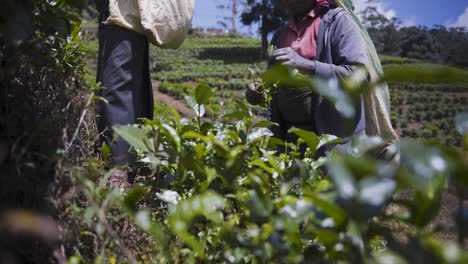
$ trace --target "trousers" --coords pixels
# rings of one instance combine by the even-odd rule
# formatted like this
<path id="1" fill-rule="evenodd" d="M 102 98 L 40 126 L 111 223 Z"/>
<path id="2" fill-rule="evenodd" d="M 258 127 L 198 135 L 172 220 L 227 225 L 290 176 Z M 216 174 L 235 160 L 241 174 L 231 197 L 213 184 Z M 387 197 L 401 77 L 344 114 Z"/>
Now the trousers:
<path id="1" fill-rule="evenodd" d="M 97 68 L 97 81 L 105 88 L 98 91 L 98 95 L 105 99 L 98 102 L 96 107 L 97 113 L 97 123 L 99 132 L 104 142 L 110 147 L 111 155 L 111 161 L 117 165 L 124 165 L 135 161 L 135 155 L 129 152 L 130 147 L 128 143 L 120 137 L 115 140 L 112 128 L 115 125 L 130 125 L 138 123 L 140 118 L 152 119 L 154 110 L 152 89 L 149 71 L 149 44 L 147 38 L 143 35 L 112 24 L 105 24 L 101 23 L 99 27 L 99 48 Z"/>

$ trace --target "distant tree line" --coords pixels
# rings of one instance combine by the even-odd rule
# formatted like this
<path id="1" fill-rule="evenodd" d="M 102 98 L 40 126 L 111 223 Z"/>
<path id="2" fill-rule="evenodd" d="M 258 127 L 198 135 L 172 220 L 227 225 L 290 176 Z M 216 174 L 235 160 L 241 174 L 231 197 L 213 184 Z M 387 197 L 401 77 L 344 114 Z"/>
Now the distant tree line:
<path id="1" fill-rule="evenodd" d="M 430 28 L 418 26 L 402 27 L 401 22 L 397 19 L 388 19 L 375 8 L 371 4 L 360 14 L 379 53 L 389 55 L 405 57 L 438 63 L 449 64 L 466 68 L 468 67 L 468 33 L 466 28 L 447 28 L 443 26 L 437 26 Z M 250 25 L 254 23 L 259 23 L 259 31 L 262 41 L 262 54 L 265 55 L 267 44 L 267 36 L 287 20 L 287 14 L 281 0 L 248 0 L 244 2 L 245 7 L 241 15 L 241 22 L 246 25 Z"/>
<path id="2" fill-rule="evenodd" d="M 468 67 L 468 33 L 466 28 L 448 28 L 444 26 L 438 25 L 431 28 L 419 26 L 401 27 L 401 22 L 397 19 L 388 19 L 377 11 L 374 7 L 367 7 L 361 14 L 363 21 L 366 26 L 378 52 L 382 54 L 412 58 L 431 62 L 449 64 L 466 68 Z"/>

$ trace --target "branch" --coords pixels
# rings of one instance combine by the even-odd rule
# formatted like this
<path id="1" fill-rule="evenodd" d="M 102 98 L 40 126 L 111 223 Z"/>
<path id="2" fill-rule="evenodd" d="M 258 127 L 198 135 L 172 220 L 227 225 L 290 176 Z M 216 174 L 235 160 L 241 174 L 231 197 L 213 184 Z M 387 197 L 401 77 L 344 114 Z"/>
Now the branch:
<path id="1" fill-rule="evenodd" d="M 73 144 L 79 132 L 80 128 L 83 123 L 88 110 L 87 110 L 93 100 L 92 100 L 94 96 L 94 93 L 91 93 L 85 106 L 85 108 L 82 113 L 78 124 L 76 128 L 73 136 L 71 140 L 68 144 L 65 149 L 64 154 L 67 153 L 70 148 Z"/>

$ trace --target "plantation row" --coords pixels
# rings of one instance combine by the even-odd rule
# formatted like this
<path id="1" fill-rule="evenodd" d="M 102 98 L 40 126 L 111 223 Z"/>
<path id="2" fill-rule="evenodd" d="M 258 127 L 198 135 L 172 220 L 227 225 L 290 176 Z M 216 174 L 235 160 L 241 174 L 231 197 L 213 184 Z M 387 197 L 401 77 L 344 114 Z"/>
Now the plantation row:
<path id="1" fill-rule="evenodd" d="M 358 139 L 344 152 L 314 160 L 315 152 L 321 147 L 341 141 L 335 137 L 328 135 L 317 136 L 313 133 L 298 129 L 289 130 L 300 138 L 297 144 L 287 144 L 287 151 L 279 155 L 274 154 L 277 146 L 285 144 L 269 137 L 267 127 L 271 123 L 256 120 L 249 106 L 239 100 L 234 101 L 235 110 L 228 112 L 224 118 L 236 120 L 235 124 L 213 121 L 204 121 L 202 117 L 206 104 L 213 100 L 214 90 L 202 83 L 194 88 L 193 95 L 184 98 L 197 115 L 192 119 L 181 119 L 177 113 L 144 122 L 141 126 L 115 126 L 115 130 L 137 150 L 151 176 L 140 178 L 134 189 L 122 196 L 118 190 L 106 188 L 90 180 L 90 176 L 72 172 L 78 187 L 92 202 L 85 208 L 73 208 L 74 213 L 86 216 L 80 227 L 82 233 L 94 234 L 94 229 L 99 230 L 99 212 L 109 211 L 108 221 L 117 226 L 125 221 L 131 227 L 122 229 L 122 236 L 129 249 L 116 260 L 122 262 L 133 257 L 152 263 L 428 263 L 466 263 L 468 256 L 459 243 L 444 244 L 436 235 L 437 228 L 430 225 L 441 205 L 441 196 L 450 174 L 460 187 L 468 185 L 464 172 L 466 168 L 462 154 L 454 149 L 404 140 L 399 145 L 402 163 L 398 169 L 376 159 L 372 153 L 381 147 L 383 142 L 376 140 Z M 115 259 L 114 254 L 120 250 L 119 243 L 112 243 L 108 232 L 99 232 L 89 237 L 90 241 L 102 246 L 101 258 Z M 468 116 L 458 116 L 458 127 L 467 127 Z M 103 165 L 95 164 L 92 172 L 104 175 Z M 394 195 L 410 189 L 414 191 L 398 199 Z M 300 154 L 300 141 L 308 147 L 304 154 Z M 86 260 L 86 256 L 77 254 L 74 258 Z"/>
<path id="2" fill-rule="evenodd" d="M 257 40 L 237 38 L 210 37 L 205 39 L 191 38 L 178 50 L 166 50 L 152 49 L 151 54 L 156 63 L 151 77 L 161 82 L 160 87 L 161 92 L 174 96 L 180 100 L 193 93 L 196 83 L 205 83 L 215 89 L 214 99 L 207 106 L 207 116 L 213 118 L 221 116 L 229 108 L 233 98 L 243 99 L 246 86 L 252 81 L 247 68 L 251 68 L 257 72 L 263 72 L 266 68 L 266 62 L 258 60 L 259 44 Z M 468 110 L 468 90 L 466 82 L 455 85 L 451 84 L 428 83 L 424 84 L 402 83 L 390 84 L 391 92 L 391 116 L 392 122 L 401 136 L 433 140 L 439 139 L 448 144 L 461 145 L 461 137 L 455 133 L 454 118 L 457 113 Z M 464 71 L 440 65 L 425 64 L 413 59 L 402 58 L 387 56 L 381 56 L 382 63 L 386 69 L 397 69 L 401 67 L 426 68 L 438 70 L 446 68 L 457 72 L 463 76 L 468 74 Z M 265 116 L 265 109 L 254 108 L 254 114 Z"/>
<path id="3" fill-rule="evenodd" d="M 177 50 L 162 50 L 154 48 L 151 51 L 151 57 L 155 62 L 154 71 L 152 77 L 163 82 L 165 81 L 178 83 L 181 82 L 196 81 L 198 79 L 207 79 L 210 84 L 215 87 L 220 87 L 228 89 L 242 89 L 243 86 L 248 83 L 248 77 L 247 66 L 259 71 L 266 69 L 266 62 L 259 60 L 258 41 L 246 38 L 213 38 L 203 39 L 191 38 L 182 47 Z"/>
<path id="4" fill-rule="evenodd" d="M 246 38 L 212 37 L 210 38 L 190 38 L 178 50 L 161 50 L 154 47 L 151 51 L 151 57 L 154 62 L 153 69 L 152 78 L 164 82 L 170 82 L 175 83 L 195 81 L 203 79 L 212 86 L 225 89 L 241 90 L 250 82 L 247 67 L 251 68 L 258 72 L 264 71 L 267 65 L 265 61 L 259 59 L 260 49 L 258 40 Z M 386 56 L 382 56 L 382 64 L 396 64 L 396 65 L 417 63 L 419 61 L 411 59 Z"/>
<path id="5" fill-rule="evenodd" d="M 154 64 L 152 76 L 159 81 L 159 90 L 184 101 L 196 114 L 195 118 L 187 119 L 167 107 L 156 115 L 154 120 L 146 120 L 139 126 L 117 126 L 113 128 L 137 151 L 139 175 L 133 189 L 123 194 L 116 188 L 107 188 L 96 179 L 107 180 L 111 173 L 107 169 L 109 153 L 107 146 L 101 148 L 101 159 L 87 160 L 84 166 L 69 171 L 74 185 L 85 200 L 77 206 L 70 206 L 67 210 L 78 222 L 81 245 L 73 251 L 70 263 L 136 263 L 138 259 L 146 263 L 459 263 L 468 263 L 468 253 L 463 250 L 463 218 L 450 226 L 461 238 L 448 244 L 438 238 L 438 226 L 432 226 L 442 202 L 441 198 L 450 175 L 459 187 L 467 186 L 465 156 L 457 149 L 404 140 L 397 147 L 401 154 L 401 166 L 394 168 L 373 155 L 384 146 L 384 142 L 374 139 L 356 139 L 346 151 L 315 160 L 315 152 L 327 145 L 341 141 L 332 135 L 318 135 L 298 129 L 289 130 L 301 139 L 295 145 L 270 138 L 267 121 L 258 119 L 257 115 L 265 115 L 265 108 L 253 108 L 242 101 L 245 86 L 250 80 L 246 67 L 260 71 L 267 66 L 247 53 L 230 53 L 238 47 L 250 47 L 260 43 L 247 39 L 214 38 L 210 39 L 190 39 L 177 51 L 151 49 Z M 392 88 L 394 123 L 403 130 L 403 118 L 416 111 L 405 104 L 419 102 L 411 89 Z M 447 91 L 434 86 L 430 90 L 419 86 L 433 106 L 439 105 L 438 98 L 458 107 L 467 100 L 443 96 Z M 468 115 L 458 116 L 458 131 L 467 138 Z M 413 190 L 405 197 L 395 197 L 408 189 Z M 276 156 L 278 145 L 288 150 Z M 336 89 L 330 82 L 321 90 Z M 164 77 L 175 72 L 180 72 L 170 80 Z M 221 53 L 220 48 L 227 48 L 225 59 Z M 306 153 L 301 153 L 301 143 L 306 145 Z M 236 87 L 227 85 L 243 79 Z"/>
<path id="6" fill-rule="evenodd" d="M 199 80 L 199 83 L 208 83 L 211 87 L 215 87 L 214 91 L 213 100 L 212 100 L 206 104 L 206 116 L 212 119 L 216 119 L 223 115 L 225 111 L 234 110 L 235 106 L 233 103 L 232 105 L 233 99 L 242 99 L 244 96 L 244 90 L 230 89 L 226 89 L 221 86 L 216 86 L 211 82 L 207 79 L 205 80 Z M 195 85 L 191 83 L 178 83 L 162 82 L 159 86 L 160 92 L 165 93 L 172 96 L 177 99 L 183 101 L 186 96 L 192 95 L 195 88 Z M 259 107 L 252 107 L 253 113 L 260 116 L 266 116 L 266 109 Z M 247 83 L 242 85 L 242 87 L 246 87 Z"/>
<path id="7" fill-rule="evenodd" d="M 424 85 L 420 86 L 416 85 L 393 85 L 391 88 L 391 101 L 392 109 L 391 118 L 395 128 L 404 136 L 414 138 L 419 138 L 433 140 L 437 139 L 447 144 L 460 146 L 462 139 L 456 132 L 454 117 L 459 113 L 468 111 L 468 90 L 463 87 L 453 87 L 449 88 L 442 85 L 440 88 Z M 456 92 L 462 90 L 466 92 Z"/>
<path id="8" fill-rule="evenodd" d="M 468 111 L 468 92 L 464 93 L 443 92 L 428 92 L 424 90 L 418 93 L 412 92 L 413 89 L 418 89 L 416 85 L 412 86 L 404 85 L 406 86 L 393 86 L 391 90 L 391 119 L 394 126 L 401 136 L 414 138 L 429 139 L 438 139 L 445 143 L 452 145 L 460 145 L 462 139 L 456 132 L 454 118 L 458 112 L 459 113 Z M 242 99 L 244 96 L 244 92 L 240 90 L 236 90 L 226 89 L 221 86 L 214 85 L 211 81 L 206 82 L 215 87 L 219 87 L 215 93 L 213 102 L 207 105 L 207 115 L 210 117 L 216 117 L 222 115 L 224 110 L 230 109 L 229 105 L 233 98 Z M 189 83 L 178 83 L 162 82 L 159 88 L 161 92 L 171 95 L 180 100 L 184 100 L 184 97 L 193 93 L 194 85 Z M 265 110 L 254 108 L 256 114 L 265 116 Z M 432 91 L 437 89 L 431 86 Z M 420 88 L 424 89 L 425 85 Z"/>

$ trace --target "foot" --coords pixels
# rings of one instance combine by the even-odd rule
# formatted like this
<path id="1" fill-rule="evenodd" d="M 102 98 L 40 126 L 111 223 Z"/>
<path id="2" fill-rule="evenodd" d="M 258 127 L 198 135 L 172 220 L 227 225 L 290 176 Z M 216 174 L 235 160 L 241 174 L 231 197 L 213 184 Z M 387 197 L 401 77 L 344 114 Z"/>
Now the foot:
<path id="1" fill-rule="evenodd" d="M 116 169 L 113 173 L 109 180 L 110 186 L 113 187 L 117 187 L 124 190 L 127 190 L 132 188 L 132 183 L 131 185 L 128 181 L 128 172 L 129 171 Z"/>

